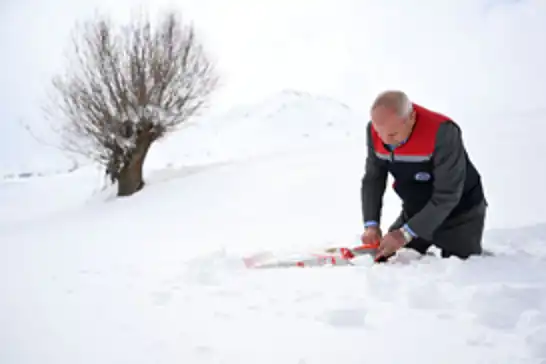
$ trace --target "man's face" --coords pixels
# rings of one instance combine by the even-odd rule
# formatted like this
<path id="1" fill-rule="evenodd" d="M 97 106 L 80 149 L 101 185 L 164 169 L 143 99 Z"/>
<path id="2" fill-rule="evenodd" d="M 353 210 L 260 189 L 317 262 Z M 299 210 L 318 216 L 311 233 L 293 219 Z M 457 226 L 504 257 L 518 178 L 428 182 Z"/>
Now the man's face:
<path id="1" fill-rule="evenodd" d="M 407 138 L 409 130 L 409 118 L 402 118 L 395 112 L 383 106 L 379 106 L 372 111 L 371 115 L 372 123 L 377 132 L 384 143 L 397 145 L 402 142 Z"/>

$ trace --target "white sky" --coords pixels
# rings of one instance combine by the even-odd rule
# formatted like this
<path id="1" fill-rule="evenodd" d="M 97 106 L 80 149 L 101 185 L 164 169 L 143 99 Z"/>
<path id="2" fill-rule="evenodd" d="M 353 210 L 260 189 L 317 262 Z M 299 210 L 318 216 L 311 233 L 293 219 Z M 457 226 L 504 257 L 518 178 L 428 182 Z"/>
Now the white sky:
<path id="1" fill-rule="evenodd" d="M 52 73 L 63 68 L 63 51 L 68 42 L 69 30 L 76 20 L 84 18 L 97 8 L 123 20 L 137 4 L 143 4 L 153 11 L 167 5 L 178 7 L 197 25 L 208 49 L 216 58 L 223 85 L 217 104 L 220 109 L 241 103 L 250 103 L 285 88 L 294 88 L 333 96 L 359 110 L 366 111 L 373 95 L 386 88 L 400 88 L 405 90 L 417 101 L 446 112 L 462 109 L 501 108 L 520 110 L 540 107 L 545 104 L 546 86 L 546 53 L 543 44 L 546 33 L 546 1 L 432 0 L 222 0 L 153 1 L 101 0 L 88 1 L 52 0 L 47 2 L 34 0 L 2 0 L 0 4 L 0 68 L 2 72 L 0 87 L 0 170 L 7 160 L 16 163 L 15 153 L 28 159 L 32 151 L 20 145 L 29 140 L 16 121 L 21 120 L 38 128 L 45 128 L 40 111 L 40 104 Z"/>

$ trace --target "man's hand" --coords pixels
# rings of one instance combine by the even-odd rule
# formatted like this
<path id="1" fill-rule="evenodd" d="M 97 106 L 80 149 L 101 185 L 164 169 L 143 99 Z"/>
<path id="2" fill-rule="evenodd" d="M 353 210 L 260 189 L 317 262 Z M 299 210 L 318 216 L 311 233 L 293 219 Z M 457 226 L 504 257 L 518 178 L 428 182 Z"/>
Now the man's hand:
<path id="1" fill-rule="evenodd" d="M 380 241 L 380 245 L 377 253 L 375 259 L 377 261 L 388 258 L 401 248 L 407 243 L 401 230 L 397 229 L 389 233 Z"/>
<path id="2" fill-rule="evenodd" d="M 382 236 L 382 234 L 381 229 L 377 226 L 369 226 L 371 227 L 367 227 L 361 237 L 361 240 L 364 245 L 371 245 L 379 242 Z"/>

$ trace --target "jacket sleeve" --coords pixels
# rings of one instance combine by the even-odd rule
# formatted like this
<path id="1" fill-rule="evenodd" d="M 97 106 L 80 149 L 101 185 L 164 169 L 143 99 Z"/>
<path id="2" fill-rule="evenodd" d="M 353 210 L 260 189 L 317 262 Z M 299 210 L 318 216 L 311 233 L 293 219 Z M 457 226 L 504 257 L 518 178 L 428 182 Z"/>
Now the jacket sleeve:
<path id="1" fill-rule="evenodd" d="M 368 123 L 367 130 L 367 152 L 364 175 L 361 181 L 361 202 L 364 224 L 370 223 L 379 224 L 380 220 L 381 211 L 383 203 L 383 198 L 385 191 L 388 171 L 384 163 L 381 162 L 375 154 L 371 136 L 371 123 Z"/>
<path id="2" fill-rule="evenodd" d="M 436 140 L 435 150 L 433 156 L 433 173 L 434 177 L 432 197 L 422 210 L 410 219 L 407 224 L 412 232 L 423 239 L 432 240 L 433 234 L 436 230 L 458 203 L 461 197 L 466 176 L 466 156 L 460 129 L 453 122 L 445 122 L 439 128 Z"/>

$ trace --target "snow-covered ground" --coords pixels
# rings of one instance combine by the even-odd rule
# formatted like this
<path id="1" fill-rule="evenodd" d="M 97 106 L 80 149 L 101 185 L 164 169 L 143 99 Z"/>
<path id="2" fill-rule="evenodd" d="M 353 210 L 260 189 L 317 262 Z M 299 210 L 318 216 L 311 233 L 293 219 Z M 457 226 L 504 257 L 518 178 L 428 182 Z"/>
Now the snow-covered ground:
<path id="1" fill-rule="evenodd" d="M 112 188 L 101 189 L 102 175 L 89 166 L 67 174 L 0 181 L 0 364 L 51 363 L 146 363 L 375 363 L 453 363 L 538 364 L 546 361 L 546 214 L 539 208 L 546 203 L 546 194 L 536 189 L 542 180 L 526 181 L 529 166 L 539 166 L 539 136 L 532 133 L 536 115 L 516 115 L 489 134 L 475 126 L 492 124 L 496 115 L 460 115 L 470 152 L 483 172 L 491 206 L 485 245 L 496 253 L 496 257 L 441 260 L 431 257 L 415 262 L 407 251 L 396 265 L 372 265 L 364 259 L 353 267 L 306 269 L 246 270 L 240 257 L 267 250 L 277 253 L 303 252 L 322 246 L 353 246 L 361 232 L 359 190 L 365 157 L 364 128 L 367 120 L 336 101 L 287 91 L 255 106 L 239 108 L 226 116 L 191 125 L 153 149 L 146 168 L 147 188 L 130 199 L 112 199 Z M 396 216 L 400 203 L 389 190 L 385 210 L 385 225 Z"/>

